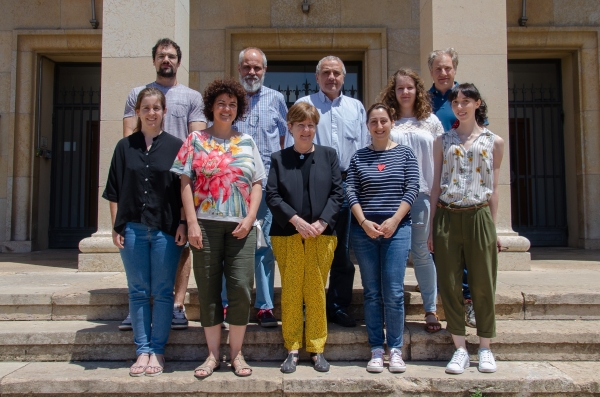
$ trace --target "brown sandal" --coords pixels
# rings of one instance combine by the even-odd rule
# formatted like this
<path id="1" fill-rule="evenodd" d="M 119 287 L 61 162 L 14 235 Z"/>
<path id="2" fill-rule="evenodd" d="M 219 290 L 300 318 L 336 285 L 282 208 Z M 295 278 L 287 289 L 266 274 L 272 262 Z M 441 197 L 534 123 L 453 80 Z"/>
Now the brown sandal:
<path id="1" fill-rule="evenodd" d="M 425 330 L 429 333 L 435 333 L 440 331 L 441 329 L 441 323 L 439 322 L 439 318 L 436 313 L 432 312 L 426 312 L 425 315 L 425 322 L 426 320 Z M 433 316 L 437 319 L 436 320 L 435 322 L 427 322 L 427 317 L 431 315 Z M 438 327 L 437 329 L 434 327 Z"/>
<path id="2" fill-rule="evenodd" d="M 252 373 L 252 369 L 246 362 L 243 355 L 242 356 L 241 350 L 232 362 L 232 369 L 237 376 L 242 377 L 250 376 Z M 244 370 L 250 370 L 250 372 L 248 373 L 243 373 Z"/>
<path id="3" fill-rule="evenodd" d="M 214 371 L 219 370 L 220 368 L 220 362 L 217 361 L 214 357 L 210 356 L 209 356 L 202 365 L 199 366 L 195 368 L 194 372 L 194 376 L 198 379 L 204 379 L 212 375 Z M 206 375 L 199 375 L 198 376 L 197 371 L 204 371 Z M 211 363 L 215 363 L 212 366 Z"/>

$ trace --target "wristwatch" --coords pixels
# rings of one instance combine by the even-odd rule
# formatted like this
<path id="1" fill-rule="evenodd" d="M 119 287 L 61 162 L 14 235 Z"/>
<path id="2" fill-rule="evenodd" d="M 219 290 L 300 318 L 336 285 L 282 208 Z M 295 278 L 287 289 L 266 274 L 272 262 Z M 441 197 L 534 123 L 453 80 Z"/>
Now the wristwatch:
<path id="1" fill-rule="evenodd" d="M 180 220 L 179 223 L 181 225 L 187 225 L 187 221 L 185 220 Z"/>
<path id="2" fill-rule="evenodd" d="M 319 219 L 319 221 L 322 227 L 323 226 L 325 229 L 328 225 L 328 223 L 323 220 L 324 219 Z"/>

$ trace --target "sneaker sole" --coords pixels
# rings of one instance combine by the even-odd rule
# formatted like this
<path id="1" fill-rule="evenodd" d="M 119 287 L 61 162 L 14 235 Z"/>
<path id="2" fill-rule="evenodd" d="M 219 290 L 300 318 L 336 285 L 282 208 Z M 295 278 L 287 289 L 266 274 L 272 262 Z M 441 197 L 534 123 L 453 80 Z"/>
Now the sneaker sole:
<path id="1" fill-rule="evenodd" d="M 404 373 L 406 370 L 406 366 L 402 367 L 389 367 L 389 372 L 392 373 Z"/>
<path id="2" fill-rule="evenodd" d="M 276 327 L 278 326 L 278 322 L 274 321 L 275 322 L 261 322 L 258 324 L 262 327 L 267 328 Z"/>
<path id="3" fill-rule="evenodd" d="M 383 372 L 384 368 L 382 367 L 367 367 L 367 372 L 374 373 L 379 373 Z"/>
<path id="4" fill-rule="evenodd" d="M 493 369 L 482 369 L 478 367 L 478 371 L 482 373 L 495 373 L 497 370 L 497 368 Z"/>
<path id="5" fill-rule="evenodd" d="M 120 326 L 122 325 L 118 326 L 118 329 L 122 331 L 130 331 L 132 330 L 132 326 Z"/>
<path id="6" fill-rule="evenodd" d="M 445 373 L 450 374 L 460 374 L 464 373 L 464 369 L 460 370 L 453 370 L 447 369 L 446 368 Z"/>
<path id="7" fill-rule="evenodd" d="M 171 325 L 171 329 L 174 330 L 180 330 L 187 329 L 188 327 L 188 325 Z"/>

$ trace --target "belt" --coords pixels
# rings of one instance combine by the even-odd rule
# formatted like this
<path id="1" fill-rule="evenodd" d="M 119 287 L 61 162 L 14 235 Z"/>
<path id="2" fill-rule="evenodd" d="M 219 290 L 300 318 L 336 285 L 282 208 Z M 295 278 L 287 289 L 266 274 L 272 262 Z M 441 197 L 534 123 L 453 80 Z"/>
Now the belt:
<path id="1" fill-rule="evenodd" d="M 462 211 L 473 210 L 486 207 L 490 206 L 488 201 L 478 204 L 470 206 L 463 207 L 454 205 L 455 204 L 448 204 L 442 201 L 438 201 L 437 206 L 438 208 L 442 208 L 446 209 L 450 211 Z"/>
<path id="2" fill-rule="evenodd" d="M 347 172 L 343 171 L 342 173 L 341 171 L 341 176 L 343 181 L 345 181 L 347 177 Z"/>

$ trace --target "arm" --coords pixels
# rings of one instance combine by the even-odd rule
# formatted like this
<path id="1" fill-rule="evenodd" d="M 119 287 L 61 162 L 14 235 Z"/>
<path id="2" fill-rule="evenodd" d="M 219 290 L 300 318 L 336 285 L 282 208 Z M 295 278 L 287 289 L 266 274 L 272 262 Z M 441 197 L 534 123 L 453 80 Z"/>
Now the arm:
<path id="1" fill-rule="evenodd" d="M 284 99 L 282 93 L 276 96 L 277 105 L 277 109 L 279 116 L 277 122 L 277 126 L 279 131 L 280 141 L 280 146 L 283 150 L 285 143 L 285 138 L 288 131 L 286 119 L 288 110 Z"/>
<path id="2" fill-rule="evenodd" d="M 179 225 L 176 232 L 175 241 L 178 246 L 182 246 L 186 244 L 187 240 L 186 228 L 186 224 L 179 224 Z M 184 221 L 186 220 L 185 211 L 183 207 L 183 205 L 180 212 L 180 220 Z"/>
<path id="3" fill-rule="evenodd" d="M 492 218 L 495 224 L 497 220 L 497 213 L 499 198 L 499 194 L 497 189 L 500 171 L 500 167 L 502 162 L 504 151 L 504 141 L 500 136 L 496 136 L 494 143 L 493 154 L 493 191 L 491 196 L 489 200 L 489 205 Z M 497 242 L 498 251 L 501 251 L 502 246 L 499 238 L 498 237 Z"/>
<path id="4" fill-rule="evenodd" d="M 118 209 L 118 204 L 115 202 L 110 201 L 109 203 L 111 216 L 112 228 L 112 237 L 114 245 L 118 247 L 119 249 L 123 249 L 124 248 L 123 243 L 124 245 L 124 237 L 119 234 L 114 230 L 114 226 Z"/>
<path id="5" fill-rule="evenodd" d="M 366 219 L 361 206 L 356 192 L 360 189 L 360 183 L 358 180 L 357 175 L 356 158 L 357 154 L 355 154 L 352 158 L 348 169 L 346 183 L 346 194 L 350 208 L 354 216 L 367 235 L 372 238 L 375 238 L 384 234 L 379 229 L 380 226 L 376 223 Z"/>
<path id="6" fill-rule="evenodd" d="M 246 237 L 252 228 L 254 222 L 262 199 L 262 179 L 257 181 L 253 182 L 251 189 L 250 202 L 247 215 L 242 220 L 237 226 L 232 233 L 233 236 L 239 238 L 237 239 L 242 239 Z"/>
<path id="7" fill-rule="evenodd" d="M 188 125 L 188 133 L 190 133 L 194 131 L 201 131 L 205 129 L 206 129 L 207 123 L 202 121 L 195 121 L 193 122 L 189 122 Z"/>
<path id="8" fill-rule="evenodd" d="M 123 137 L 127 137 L 133 133 L 137 123 L 137 119 L 136 115 L 131 117 L 127 117 L 123 118 Z"/>
<path id="9" fill-rule="evenodd" d="M 435 139 L 433 147 L 434 167 L 434 175 L 430 198 L 430 231 L 427 244 L 430 252 L 434 253 L 433 238 L 433 220 L 436 212 L 438 200 L 441 193 L 441 189 L 440 185 L 443 160 L 442 137 L 440 136 Z"/>
<path id="10" fill-rule="evenodd" d="M 343 202 L 343 188 L 340 169 L 339 171 L 339 161 L 337 155 L 333 150 L 329 154 L 330 168 L 331 166 L 330 172 L 332 180 L 330 192 L 329 190 L 327 202 L 320 215 L 319 220 L 311 224 L 313 225 L 318 235 L 322 234 L 328 226 L 322 224 L 321 220 L 327 223 L 333 231 L 335 224 L 335 220 L 337 219 L 337 215 Z"/>
<path id="11" fill-rule="evenodd" d="M 384 238 L 390 238 L 396 230 L 399 224 L 409 212 L 412 205 L 419 193 L 419 167 L 416 157 L 410 148 L 405 152 L 404 169 L 404 173 L 405 177 L 403 190 L 403 195 L 399 207 L 394 215 L 383 222 L 379 230 L 384 233 Z"/>
<path id="12" fill-rule="evenodd" d="M 199 225 L 197 221 L 192 190 L 192 180 L 187 175 L 183 174 L 181 176 L 181 192 L 183 207 L 183 212 L 187 221 L 188 235 L 188 239 L 191 245 L 199 249 L 202 248 L 202 234 Z"/>

